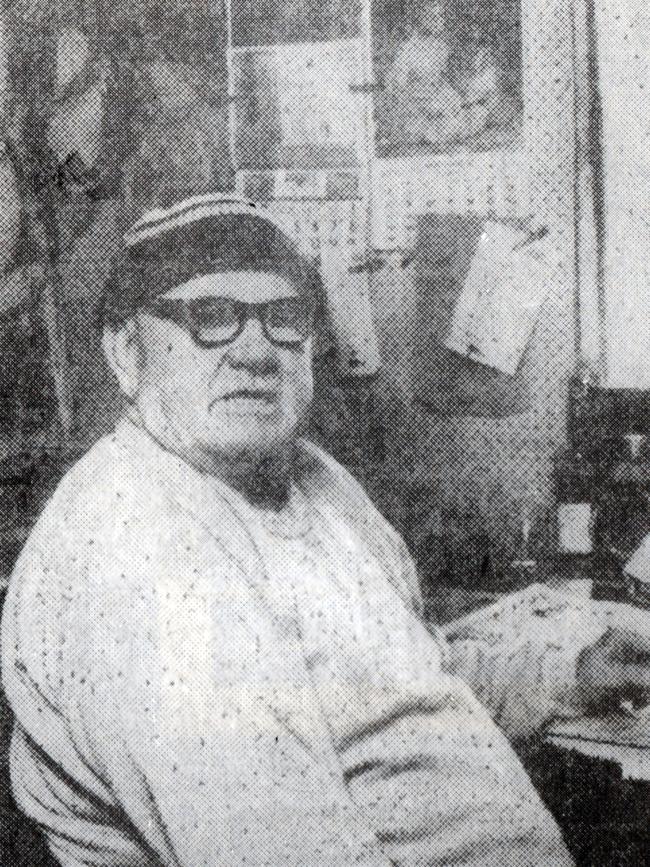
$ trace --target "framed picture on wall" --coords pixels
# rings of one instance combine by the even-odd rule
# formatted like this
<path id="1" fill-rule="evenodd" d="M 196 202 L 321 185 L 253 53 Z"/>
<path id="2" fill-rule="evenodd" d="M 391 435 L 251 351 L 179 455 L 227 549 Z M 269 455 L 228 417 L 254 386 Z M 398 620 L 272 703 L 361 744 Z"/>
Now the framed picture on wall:
<path id="1" fill-rule="evenodd" d="M 231 54 L 233 115 L 232 124 L 234 157 L 236 169 L 269 169 L 310 170 L 343 169 L 362 165 L 365 139 L 363 114 L 358 110 L 359 98 L 352 87 L 363 78 L 363 46 L 359 38 L 339 41 L 276 45 L 265 47 L 233 47 Z"/>
<path id="2" fill-rule="evenodd" d="M 377 157 L 387 157 L 454 153 L 460 150 L 483 151 L 513 146 L 520 140 L 523 108 L 522 55 L 522 9 L 519 0 L 386 0 L 375 0 L 372 4 L 372 50 L 375 87 L 375 144 Z"/>
<path id="3" fill-rule="evenodd" d="M 360 168 L 366 163 L 367 119 L 363 94 L 368 52 L 366 0 L 291 0 L 287 5 L 266 2 L 224 0 L 229 42 L 228 59 L 230 114 L 229 121 L 232 161 L 236 172 L 312 172 Z M 299 199 L 316 182 L 310 181 L 296 192 Z M 286 195 L 274 180 L 272 196 Z"/>

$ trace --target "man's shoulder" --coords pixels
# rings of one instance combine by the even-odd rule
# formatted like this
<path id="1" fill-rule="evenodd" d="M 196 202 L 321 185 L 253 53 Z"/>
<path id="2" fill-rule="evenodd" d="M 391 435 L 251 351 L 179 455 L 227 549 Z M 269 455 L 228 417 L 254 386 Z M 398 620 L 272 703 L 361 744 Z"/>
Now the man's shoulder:
<path id="1" fill-rule="evenodd" d="M 122 445 L 114 433 L 99 440 L 63 477 L 45 507 L 35 528 L 37 533 L 49 535 L 64 535 L 70 533 L 106 532 L 110 526 L 122 521 L 125 512 L 132 518 L 147 512 L 160 512 L 167 504 L 155 474 L 149 473 L 135 455 Z"/>
<path id="2" fill-rule="evenodd" d="M 375 547 L 382 542 L 392 548 L 390 556 L 403 544 L 399 535 L 377 508 L 360 482 L 330 454 L 309 440 L 301 440 L 301 452 L 303 488 L 313 500 L 327 503 L 337 516 L 359 532 L 366 540 L 370 540 Z"/>
<path id="3" fill-rule="evenodd" d="M 332 486 L 351 495 L 367 497 L 362 487 L 349 471 L 331 454 L 311 439 L 299 439 L 298 466 L 299 475 L 309 484 Z"/>
<path id="4" fill-rule="evenodd" d="M 53 586 L 55 574 L 63 574 L 71 583 L 83 576 L 136 557 L 148 547 L 147 534 L 165 539 L 164 528 L 173 524 L 173 506 L 163 489 L 158 478 L 137 460 L 137 456 L 122 447 L 114 435 L 109 435 L 94 445 L 63 477 L 41 513 L 18 559 L 11 581 L 12 585 L 33 583 L 42 572 L 49 575 L 49 585 Z"/>
<path id="5" fill-rule="evenodd" d="M 362 484 L 355 478 L 351 472 L 340 463 L 328 452 L 310 440 L 300 440 L 300 473 L 303 480 L 303 486 L 315 497 L 329 500 L 342 517 L 359 518 L 365 522 L 370 518 L 380 523 L 390 535 L 395 532 L 376 508 Z"/>

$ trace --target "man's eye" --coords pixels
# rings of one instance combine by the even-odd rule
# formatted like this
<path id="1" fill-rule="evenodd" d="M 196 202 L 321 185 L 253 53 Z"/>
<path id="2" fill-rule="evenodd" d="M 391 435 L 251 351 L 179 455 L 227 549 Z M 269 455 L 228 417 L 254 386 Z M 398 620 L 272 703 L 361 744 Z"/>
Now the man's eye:
<path id="1" fill-rule="evenodd" d="M 196 320 L 202 325 L 208 327 L 219 327 L 228 326 L 237 321 L 237 312 L 234 305 L 225 303 L 197 304 L 192 312 Z"/>
<path id="2" fill-rule="evenodd" d="M 214 311 L 208 311 L 202 314 L 201 319 L 202 323 L 208 326 L 215 326 L 228 325 L 237 320 L 237 318 L 232 311 L 224 310 L 218 310 Z"/>
<path id="3" fill-rule="evenodd" d="M 268 315 L 269 323 L 274 325 L 293 324 L 297 324 L 303 322 L 309 318 L 309 312 L 306 306 L 299 302 L 286 301 L 288 302 L 279 302 L 270 306 L 268 310 Z"/>

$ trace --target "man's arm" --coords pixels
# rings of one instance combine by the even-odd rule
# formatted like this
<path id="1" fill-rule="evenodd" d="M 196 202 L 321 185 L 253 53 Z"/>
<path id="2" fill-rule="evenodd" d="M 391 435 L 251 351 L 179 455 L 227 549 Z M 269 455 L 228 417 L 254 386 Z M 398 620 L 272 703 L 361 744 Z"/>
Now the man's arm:
<path id="1" fill-rule="evenodd" d="M 15 717 L 10 756 L 12 790 L 17 803 L 46 835 L 50 848 L 62 867 L 119 867 L 136 864 L 140 867 L 161 867 L 175 862 L 164 859 L 164 848 L 158 852 L 145 844 L 115 798 L 110 785 L 98 766 L 81 751 L 74 730 L 74 718 L 79 705 L 79 696 L 74 689 L 76 683 L 83 687 L 83 672 L 70 665 L 69 650 L 77 640 L 75 625 L 85 628 L 88 622 L 69 616 L 70 582 L 46 565 L 36 546 L 30 546 L 21 558 L 4 604 L 2 627 L 2 666 L 3 686 Z M 120 750 L 119 743 L 113 742 L 112 749 Z"/>
<path id="2" fill-rule="evenodd" d="M 14 742 L 13 773 L 20 804 L 44 828 L 54 853 L 64 867 L 188 867 L 238 865 L 300 867 L 307 863 L 339 867 L 388 865 L 372 833 L 352 807 L 324 728 L 321 732 L 309 684 L 301 669 L 304 660 L 290 640 L 278 641 L 277 627 L 238 575 L 188 570 L 180 554 L 158 580 L 144 583 L 107 573 L 84 600 L 75 601 L 60 625 L 67 639 L 58 645 L 55 613 L 37 627 L 32 618 L 19 618 L 21 628 L 28 627 L 22 648 L 46 646 L 57 666 L 41 666 L 39 654 L 6 652 L 12 670 L 6 677 L 11 700 L 22 718 Z M 67 583 L 49 574 L 49 589 L 54 594 Z M 6 627 L 7 646 L 12 645 L 13 626 Z"/>
<path id="3" fill-rule="evenodd" d="M 650 703 L 650 619 L 631 608 L 614 604 L 614 613 L 608 614 L 607 603 L 585 599 L 572 603 L 571 598 L 540 588 L 540 607 L 526 611 L 526 605 L 517 606 L 524 618 L 515 631 L 504 628 L 501 640 L 490 646 L 477 635 L 463 635 L 452 629 L 446 668 L 469 684 L 502 729 L 513 739 L 523 738 L 536 733 L 554 717 L 591 714 L 619 708 L 623 700 L 641 706 Z M 548 596 L 551 605 L 544 607 L 543 596 Z"/>
<path id="4" fill-rule="evenodd" d="M 363 582 L 365 615 L 356 654 L 331 654 L 327 664 L 312 670 L 325 704 L 333 710 L 328 717 L 344 775 L 353 798 L 394 864 L 405 867 L 457 864 L 485 867 L 498 864 L 502 867 L 568 865 L 572 863 L 555 823 L 544 807 L 510 745 L 465 684 L 443 672 L 440 651 L 421 620 L 402 601 L 389 583 L 378 580 Z"/>

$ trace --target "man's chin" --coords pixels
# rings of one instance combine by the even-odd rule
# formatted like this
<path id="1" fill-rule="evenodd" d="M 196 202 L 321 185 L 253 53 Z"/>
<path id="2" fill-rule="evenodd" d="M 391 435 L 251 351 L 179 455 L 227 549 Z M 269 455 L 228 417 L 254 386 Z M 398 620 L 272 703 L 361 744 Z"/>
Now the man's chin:
<path id="1" fill-rule="evenodd" d="M 295 446 L 296 440 L 306 432 L 310 410 L 306 407 L 303 413 L 280 411 L 271 414 L 263 413 L 252 413 L 238 417 L 229 416 L 212 417 L 210 426 L 205 432 L 204 444 L 225 456 L 238 457 L 248 455 L 264 457 L 284 453 Z"/>
<path id="2" fill-rule="evenodd" d="M 253 460 L 257 461 L 281 456 L 293 449 L 299 436 L 298 426 L 282 426 L 251 421 L 238 435 L 233 435 L 226 439 L 217 436 L 208 438 L 204 442 L 204 448 L 229 461 Z"/>

